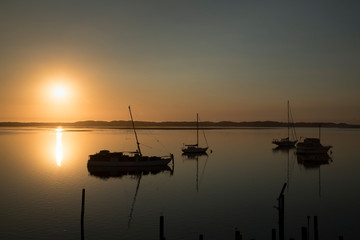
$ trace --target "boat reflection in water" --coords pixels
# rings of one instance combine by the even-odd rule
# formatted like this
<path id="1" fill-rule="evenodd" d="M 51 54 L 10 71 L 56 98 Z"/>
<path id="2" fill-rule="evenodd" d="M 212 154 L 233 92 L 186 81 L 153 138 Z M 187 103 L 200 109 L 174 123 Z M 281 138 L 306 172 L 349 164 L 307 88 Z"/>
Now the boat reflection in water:
<path id="1" fill-rule="evenodd" d="M 199 181 L 200 183 L 204 174 L 207 163 L 208 158 L 208 154 L 205 152 L 200 152 L 198 153 L 183 153 L 182 155 L 184 159 L 191 160 L 196 160 L 196 190 L 198 193 L 199 189 Z M 199 177 L 199 158 L 201 158 L 202 157 L 206 157 L 205 163 L 201 173 L 200 180 Z"/>
<path id="2" fill-rule="evenodd" d="M 130 225 L 133 218 L 133 214 L 135 206 L 136 200 L 140 186 L 141 178 L 148 175 L 156 175 L 165 172 L 169 172 L 171 177 L 174 172 L 174 164 L 171 169 L 168 165 L 156 166 L 148 166 L 126 167 L 104 167 L 94 166 L 88 165 L 88 171 L 90 175 L 101 179 L 106 180 L 110 178 L 118 178 L 120 179 L 125 176 L 129 176 L 137 180 L 137 184 L 130 210 L 128 222 L 128 229 Z"/>
<path id="3" fill-rule="evenodd" d="M 298 163 L 302 165 L 306 168 L 318 168 L 322 165 L 329 164 L 332 160 L 330 156 L 326 153 L 322 153 L 324 154 L 311 154 L 301 155 L 297 155 L 297 159 Z"/>
<path id="4" fill-rule="evenodd" d="M 183 159 L 190 159 L 197 160 L 200 158 L 198 157 L 204 156 L 208 157 L 208 154 L 205 152 L 201 152 L 203 153 L 184 153 L 181 155 L 185 158 Z"/>
<path id="5" fill-rule="evenodd" d="M 307 170 L 318 170 L 318 192 L 319 198 L 320 200 L 322 196 L 321 191 L 322 187 L 321 180 L 321 167 L 322 165 L 326 165 L 332 162 L 332 158 L 326 153 L 322 154 L 313 154 L 301 155 L 297 155 L 297 158 L 298 164 L 302 165 Z"/>
<path id="6" fill-rule="evenodd" d="M 137 176 L 155 175 L 164 172 L 169 172 L 171 176 L 172 174 L 173 176 L 174 169 L 173 164 L 171 169 L 168 165 L 156 166 L 150 166 L 128 167 L 110 167 L 94 166 L 88 165 L 88 171 L 91 177 L 92 176 L 97 177 L 102 179 L 117 178 L 121 178 L 124 176 Z"/>

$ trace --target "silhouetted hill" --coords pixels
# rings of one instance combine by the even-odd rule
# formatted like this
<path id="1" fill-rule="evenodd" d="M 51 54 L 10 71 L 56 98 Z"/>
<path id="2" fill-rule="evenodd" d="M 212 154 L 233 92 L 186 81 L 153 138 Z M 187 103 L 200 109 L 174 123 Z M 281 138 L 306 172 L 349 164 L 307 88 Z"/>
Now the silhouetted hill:
<path id="1" fill-rule="evenodd" d="M 55 122 L 51 123 L 41 122 L 0 122 L 0 127 L 55 127 L 59 126 L 68 127 L 83 127 L 114 128 L 132 128 L 131 121 L 99 121 L 87 120 L 89 121 L 65 122 Z M 287 127 L 287 123 L 282 122 L 270 121 L 237 122 L 226 121 L 214 122 L 208 122 L 201 122 L 201 127 L 206 128 L 268 128 Z M 135 121 L 136 128 L 159 128 L 164 129 L 168 128 L 173 129 L 192 128 L 196 127 L 196 122 L 157 122 L 139 121 Z M 314 122 L 310 123 L 304 122 L 297 122 L 294 127 L 318 127 L 320 126 L 326 128 L 360 128 L 360 125 L 356 124 L 339 123 L 323 122 Z"/>

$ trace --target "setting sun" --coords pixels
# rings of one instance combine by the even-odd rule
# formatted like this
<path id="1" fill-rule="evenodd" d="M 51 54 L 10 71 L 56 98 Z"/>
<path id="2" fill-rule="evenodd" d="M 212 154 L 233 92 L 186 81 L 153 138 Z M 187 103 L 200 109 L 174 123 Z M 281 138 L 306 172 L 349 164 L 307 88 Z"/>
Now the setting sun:
<path id="1" fill-rule="evenodd" d="M 59 99 L 65 98 L 67 94 L 67 89 L 63 86 L 54 86 L 52 90 L 52 94 L 54 98 Z"/>

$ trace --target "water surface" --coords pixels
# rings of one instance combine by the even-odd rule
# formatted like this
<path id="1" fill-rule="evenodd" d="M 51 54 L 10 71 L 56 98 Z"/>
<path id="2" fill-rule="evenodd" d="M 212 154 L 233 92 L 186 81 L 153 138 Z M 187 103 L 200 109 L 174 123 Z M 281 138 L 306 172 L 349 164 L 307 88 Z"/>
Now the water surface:
<path id="1" fill-rule="evenodd" d="M 85 225 L 85 239 L 159 239 L 159 215 L 165 215 L 165 235 L 167 239 L 197 239 L 200 233 L 207 239 L 233 239 L 235 229 L 240 230 L 245 239 L 271 239 L 271 228 L 277 228 L 277 199 L 284 183 L 288 183 L 285 193 L 285 236 L 299 239 L 301 226 L 307 226 L 307 216 L 318 216 L 319 222 L 320 239 L 335 239 L 342 234 L 347 239 L 359 239 L 358 222 L 360 196 L 356 186 L 359 181 L 360 131 L 356 129 L 322 129 L 322 143 L 333 145 L 332 162 L 318 166 L 306 166 L 298 162 L 294 150 L 286 151 L 274 150 L 270 140 L 285 136 L 286 129 L 266 129 L 206 130 L 206 136 L 213 153 L 195 158 L 182 157 L 181 150 L 183 143 L 194 143 L 196 136 L 194 130 L 138 130 L 143 154 L 149 155 L 165 155 L 173 152 L 176 164 L 169 169 L 137 173 L 113 173 L 101 177 L 90 174 L 86 166 L 88 155 L 105 148 L 111 151 L 136 150 L 136 145 L 132 130 L 87 129 L 65 129 L 61 131 L 43 128 L 0 128 L 0 184 L 2 193 L 1 206 L 0 235 L 5 239 L 80 239 L 81 190 L 86 188 Z M 299 136 L 317 137 L 317 129 L 297 129 Z"/>

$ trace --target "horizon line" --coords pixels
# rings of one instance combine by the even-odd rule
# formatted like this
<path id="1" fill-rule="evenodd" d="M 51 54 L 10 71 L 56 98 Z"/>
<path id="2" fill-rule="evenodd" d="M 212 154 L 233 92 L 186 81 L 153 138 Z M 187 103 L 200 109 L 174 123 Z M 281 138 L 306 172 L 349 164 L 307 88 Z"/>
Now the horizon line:
<path id="1" fill-rule="evenodd" d="M 64 121 L 48 122 L 42 122 L 36 121 L 30 122 L 10 121 L 6 121 L 0 122 L 0 127 L 5 127 L 10 126 L 14 127 L 29 126 L 48 126 L 61 125 L 79 127 L 93 127 L 106 126 L 111 127 L 120 126 L 124 127 L 124 124 L 130 123 L 132 120 L 114 120 L 110 121 L 96 120 L 81 120 L 83 121 L 62 122 Z M 202 121 L 201 124 L 204 127 L 259 127 L 287 127 L 289 123 L 284 122 L 268 120 L 264 121 L 259 120 L 257 121 L 242 121 L 240 122 L 224 120 L 222 121 Z M 360 128 L 360 124 L 356 124 L 341 122 L 340 123 L 334 122 L 327 122 L 318 121 L 314 122 L 298 122 L 290 123 L 295 126 L 300 127 L 330 127 L 353 128 Z M 165 127 L 170 126 L 184 127 L 193 125 L 197 121 L 133 121 L 136 123 L 142 125 L 142 127 L 161 126 Z"/>

